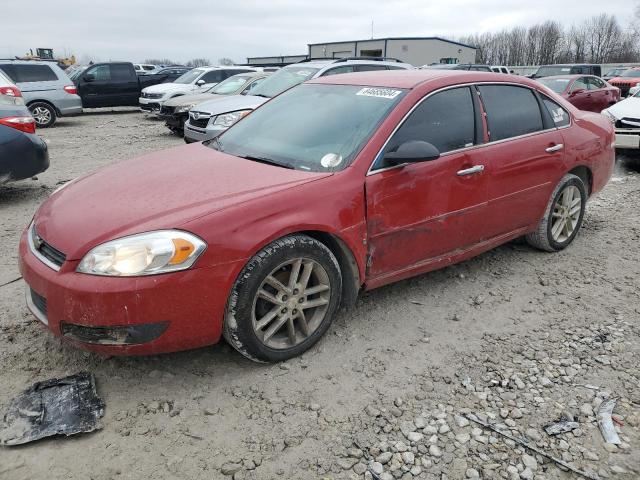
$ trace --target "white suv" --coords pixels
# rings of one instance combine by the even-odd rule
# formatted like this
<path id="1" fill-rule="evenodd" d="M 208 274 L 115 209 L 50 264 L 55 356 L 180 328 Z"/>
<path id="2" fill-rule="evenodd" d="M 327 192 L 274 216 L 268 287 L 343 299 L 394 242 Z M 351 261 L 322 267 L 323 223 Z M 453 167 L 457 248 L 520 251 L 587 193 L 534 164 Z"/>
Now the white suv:
<path id="1" fill-rule="evenodd" d="M 163 102 L 174 97 L 187 94 L 196 94 L 204 92 L 204 91 L 229 77 L 237 74 L 256 71 L 256 69 L 249 67 L 234 66 L 226 67 L 211 66 L 209 67 L 201 67 L 192 69 L 176 79 L 171 83 L 163 83 L 150 86 L 143 89 L 139 101 L 141 110 L 148 112 L 158 112 Z"/>

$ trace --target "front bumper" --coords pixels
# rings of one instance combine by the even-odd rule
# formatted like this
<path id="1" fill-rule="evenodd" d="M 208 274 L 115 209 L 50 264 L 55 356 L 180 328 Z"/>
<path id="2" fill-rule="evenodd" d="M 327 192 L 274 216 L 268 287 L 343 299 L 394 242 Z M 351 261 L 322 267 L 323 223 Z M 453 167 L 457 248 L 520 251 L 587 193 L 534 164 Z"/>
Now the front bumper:
<path id="1" fill-rule="evenodd" d="M 615 130 L 616 138 L 616 148 L 623 149 L 640 149 L 640 129 L 622 129 L 618 128 Z"/>
<path id="2" fill-rule="evenodd" d="M 82 348 L 108 355 L 146 355 L 171 352 L 201 347 L 217 343 L 220 339 L 227 297 L 240 264 L 235 263 L 214 267 L 142 277 L 114 278 L 88 275 L 75 272 L 79 261 L 67 260 L 57 272 L 46 265 L 33 254 L 28 244 L 26 231 L 19 242 L 20 271 L 28 287 L 27 304 L 32 313 L 56 336 Z M 129 331 L 134 332 L 147 331 L 155 326 L 164 327 L 155 330 L 156 338 L 146 343 L 122 344 L 105 344 L 104 338 L 89 339 L 97 332 Z M 35 292 L 35 298 L 30 295 L 31 291 Z"/>
<path id="3" fill-rule="evenodd" d="M 206 125 L 208 126 L 204 128 L 200 128 L 194 127 L 187 121 L 184 125 L 184 139 L 186 143 L 200 142 L 203 141 L 210 140 L 218 136 L 226 130 L 226 128 L 215 127 L 211 125 Z"/>
<path id="4" fill-rule="evenodd" d="M 152 113 L 156 113 L 160 110 L 162 98 L 156 99 L 151 99 L 147 98 L 139 97 L 139 103 L 140 109 L 144 112 Z"/>

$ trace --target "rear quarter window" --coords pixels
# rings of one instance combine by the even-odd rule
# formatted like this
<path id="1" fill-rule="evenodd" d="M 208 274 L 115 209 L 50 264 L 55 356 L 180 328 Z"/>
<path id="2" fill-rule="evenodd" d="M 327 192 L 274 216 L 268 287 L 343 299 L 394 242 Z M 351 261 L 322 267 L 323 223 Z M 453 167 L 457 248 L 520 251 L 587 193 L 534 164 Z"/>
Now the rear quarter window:
<path id="1" fill-rule="evenodd" d="M 22 83 L 48 81 L 57 81 L 58 77 L 50 66 L 46 65 L 41 65 L 35 64 L 31 65 L 21 64 L 12 65 L 15 77 L 14 81 Z"/>
<path id="2" fill-rule="evenodd" d="M 530 88 L 507 85 L 484 85 L 478 87 L 486 111 L 490 137 L 490 141 L 496 141 L 533 133 L 543 129 L 543 123 L 542 116 L 538 102 Z"/>
<path id="3" fill-rule="evenodd" d="M 557 103 L 549 98 L 541 94 L 542 98 L 542 102 L 544 106 L 547 110 L 551 116 L 555 126 L 559 128 L 564 127 L 570 125 L 570 116 L 568 112 L 562 107 Z"/>

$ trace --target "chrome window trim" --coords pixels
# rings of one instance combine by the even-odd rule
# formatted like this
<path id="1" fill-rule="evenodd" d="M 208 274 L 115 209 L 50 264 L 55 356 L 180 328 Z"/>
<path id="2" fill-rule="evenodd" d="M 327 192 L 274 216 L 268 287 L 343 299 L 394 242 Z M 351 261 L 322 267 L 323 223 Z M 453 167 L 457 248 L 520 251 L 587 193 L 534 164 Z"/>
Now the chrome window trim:
<path id="1" fill-rule="evenodd" d="M 33 236 L 35 232 L 35 225 L 33 222 L 29 228 L 28 233 L 28 245 L 31 253 L 43 263 L 47 266 L 55 271 L 60 271 L 61 267 L 52 262 L 42 255 L 35 247 L 33 240 Z"/>
<path id="2" fill-rule="evenodd" d="M 45 325 L 49 325 L 48 319 L 45 315 L 34 303 L 31 296 L 31 289 L 27 284 L 25 292 L 26 304 L 31 313 L 41 322 Z"/>
<path id="3" fill-rule="evenodd" d="M 420 99 L 404 116 L 388 137 L 379 151 L 374 157 L 367 172 L 366 176 L 403 167 L 409 164 L 407 163 L 392 166 L 373 170 L 376 160 L 384 150 L 389 142 L 411 114 L 425 101 L 433 95 L 451 89 L 465 87 L 472 87 L 478 85 L 505 85 L 526 88 L 532 91 L 537 91 L 541 94 L 549 98 L 553 102 L 558 103 L 545 93 L 539 90 L 529 86 L 513 82 L 495 82 L 475 82 L 446 86 L 432 92 Z M 570 112 L 559 104 L 559 106 L 565 110 L 569 116 L 570 121 L 568 125 L 561 127 L 555 127 L 504 139 L 483 143 L 459 149 L 449 151 L 442 154 L 440 158 L 459 153 L 489 146 L 545 133 L 552 131 L 556 131 L 568 128 L 573 124 L 573 118 Z M 545 108 L 543 104 L 541 107 Z"/>

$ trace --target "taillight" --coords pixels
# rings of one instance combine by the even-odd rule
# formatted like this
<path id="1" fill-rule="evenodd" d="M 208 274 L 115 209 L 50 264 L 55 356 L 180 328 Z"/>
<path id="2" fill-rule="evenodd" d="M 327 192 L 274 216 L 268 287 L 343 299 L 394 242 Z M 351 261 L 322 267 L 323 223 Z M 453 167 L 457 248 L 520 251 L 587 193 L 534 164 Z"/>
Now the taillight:
<path id="1" fill-rule="evenodd" d="M 8 86 L 10 87 L 0 87 L 0 94 L 13 97 L 22 97 L 20 90 L 18 88 Z"/>
<path id="2" fill-rule="evenodd" d="M 33 117 L 29 116 L 16 116 L 10 117 L 0 118 L 0 125 L 4 125 L 24 132 L 34 134 L 36 129 L 35 126 L 35 121 Z"/>
<path id="3" fill-rule="evenodd" d="M 77 94 L 77 89 L 75 85 L 68 85 L 63 87 L 66 92 L 70 94 Z"/>

